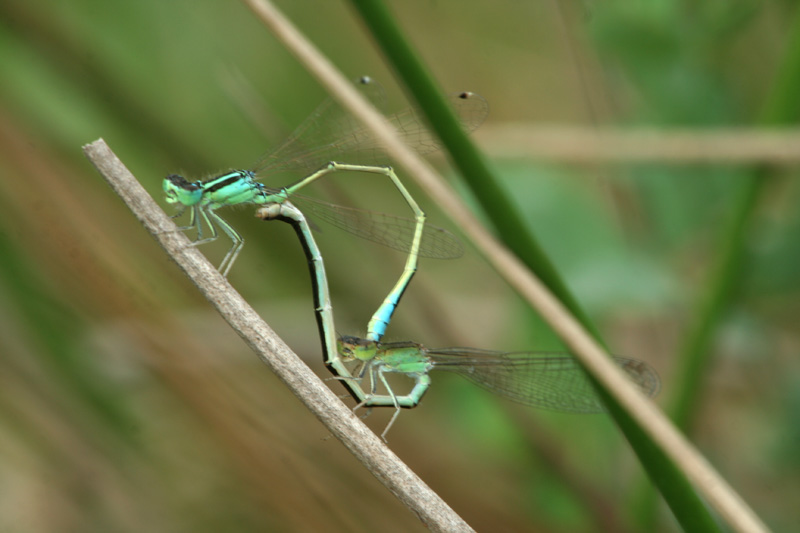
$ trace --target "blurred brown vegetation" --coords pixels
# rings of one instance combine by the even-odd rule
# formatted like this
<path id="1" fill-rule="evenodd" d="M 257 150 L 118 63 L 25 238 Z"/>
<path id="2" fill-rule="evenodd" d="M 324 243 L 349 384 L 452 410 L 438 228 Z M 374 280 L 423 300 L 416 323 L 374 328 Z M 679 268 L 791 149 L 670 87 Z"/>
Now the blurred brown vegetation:
<path id="1" fill-rule="evenodd" d="M 302 120 L 326 95 L 241 5 L 234 2 L 5 1 L 0 7 L 0 443 L 0 531 L 412 531 L 424 528 L 274 379 L 180 274 L 83 158 L 80 146 L 102 136 L 155 197 L 160 197 L 161 178 L 175 171 L 198 177 L 249 164 Z M 789 41 L 794 6 L 784 2 L 660 2 L 647 7 L 619 1 L 593 3 L 395 2 L 397 17 L 445 90 L 474 90 L 491 102 L 490 129 L 508 122 L 586 127 L 717 128 L 752 126 Z M 519 153 L 493 162 L 572 290 L 604 332 L 613 352 L 649 361 L 662 374 L 662 405 L 683 385 L 673 382 L 674 362 L 704 288 L 735 185 L 747 168 L 729 163 L 543 162 Z M 636 531 L 630 512 L 642 479 L 641 468 L 607 418 L 542 413 L 507 403 L 455 378 L 434 375 L 434 385 L 419 409 L 402 413 L 390 435 L 392 448 L 479 531 Z M 715 337 L 713 365 L 704 377 L 690 437 L 761 516 L 778 531 L 798 522 L 800 426 L 800 334 L 796 320 L 800 309 L 800 191 L 794 167 L 776 168 L 749 235 L 744 273 Z M 559 349 L 559 344 L 478 256 L 471 253 L 458 261 L 424 261 L 386 338 L 510 350 Z M 255 221 L 247 208 L 224 213 L 248 241 L 229 279 L 308 364 L 324 377 L 304 259 L 290 228 Z M 327 262 L 339 333 L 363 334 L 367 319 L 400 271 L 402 256 L 325 228 L 318 238 Z M 299 1 L 281 7 L 344 72 L 353 77 L 368 73 L 388 86 L 390 112 L 404 105 L 400 92 L 345 4 Z M 402 208 L 389 186 L 347 176 L 320 194 L 340 194 L 356 205 L 390 211 Z M 245 78 L 261 100 L 243 106 L 230 88 Z M 414 187 L 433 223 L 455 230 Z M 221 242 L 202 248 L 213 263 L 220 261 L 228 244 Z M 376 411 L 366 422 L 379 431 L 392 413 Z M 661 510 L 660 530 L 677 529 L 668 511 Z"/>

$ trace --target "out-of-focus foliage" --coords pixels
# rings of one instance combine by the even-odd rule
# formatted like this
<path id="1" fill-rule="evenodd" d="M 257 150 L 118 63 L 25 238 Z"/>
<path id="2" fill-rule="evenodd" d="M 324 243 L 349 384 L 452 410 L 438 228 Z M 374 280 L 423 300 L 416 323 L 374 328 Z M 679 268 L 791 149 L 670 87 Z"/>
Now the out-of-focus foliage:
<path id="1" fill-rule="evenodd" d="M 423 529 L 282 387 L 181 276 L 84 159 L 79 146 L 102 136 L 155 197 L 168 172 L 200 177 L 250 163 L 299 123 L 326 95 L 240 3 L 219 1 L 5 1 L 0 6 L 0 392 L 0 531 L 406 531 Z M 588 3 L 446 2 L 398 2 L 391 7 L 445 90 L 474 90 L 489 99 L 493 113 L 479 141 L 505 122 L 702 127 L 753 124 L 783 55 L 794 7 L 783 2 L 606 2 Z M 673 363 L 708 277 L 733 186 L 746 169 L 721 166 L 620 165 L 588 167 L 530 161 L 522 155 L 516 160 L 495 161 L 510 191 L 568 283 L 602 330 L 614 352 L 647 360 L 660 371 L 664 402 L 682 385 L 672 381 Z M 437 375 L 421 407 L 402 413 L 390 435 L 392 448 L 479 531 L 634 531 L 627 507 L 642 473 L 608 419 L 540 413 L 495 399 L 467 383 Z M 736 297 L 719 329 L 691 437 L 759 514 L 778 531 L 798 523 L 800 422 L 797 416 L 800 217 L 795 169 L 778 169 L 757 212 Z M 388 332 L 388 339 L 514 350 L 559 348 L 480 258 L 470 253 L 459 261 L 424 261 Z M 294 349 L 323 377 L 305 261 L 289 227 L 255 221 L 249 208 L 224 213 L 248 241 L 229 279 Z M 364 333 L 366 321 L 402 269 L 402 256 L 325 228 L 318 236 L 328 266 L 339 333 Z M 349 11 L 337 2 L 282 2 L 287 13 L 348 76 L 370 74 L 388 86 L 390 112 L 404 105 L 392 79 Z M 344 203 L 403 213 L 389 185 L 345 175 L 319 191 Z M 222 259 L 226 242 L 202 247 L 213 263 Z M 449 224 L 413 187 L 435 224 Z M 380 430 L 391 413 L 376 411 L 366 422 Z M 668 512 L 661 513 L 661 529 L 676 529 Z"/>

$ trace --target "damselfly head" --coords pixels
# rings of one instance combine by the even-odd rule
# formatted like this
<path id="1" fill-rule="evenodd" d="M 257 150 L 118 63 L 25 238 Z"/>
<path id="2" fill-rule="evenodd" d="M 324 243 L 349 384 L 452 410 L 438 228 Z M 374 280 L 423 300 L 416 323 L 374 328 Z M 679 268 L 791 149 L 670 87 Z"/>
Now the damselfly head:
<path id="1" fill-rule="evenodd" d="M 180 203 L 184 205 L 191 205 L 199 201 L 202 196 L 202 188 L 200 183 L 196 182 L 190 182 L 182 176 L 175 174 L 171 174 L 164 179 L 162 184 L 167 203 Z"/>
<path id="2" fill-rule="evenodd" d="M 338 351 L 344 360 L 349 361 L 357 360 L 366 361 L 375 357 L 378 348 L 376 342 L 370 340 L 348 335 L 342 335 L 337 342 Z"/>

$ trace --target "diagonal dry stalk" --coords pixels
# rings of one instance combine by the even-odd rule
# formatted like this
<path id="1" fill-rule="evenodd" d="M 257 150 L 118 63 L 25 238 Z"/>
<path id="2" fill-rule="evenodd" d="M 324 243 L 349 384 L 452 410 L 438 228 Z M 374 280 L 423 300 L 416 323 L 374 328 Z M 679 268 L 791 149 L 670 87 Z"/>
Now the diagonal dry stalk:
<path id="1" fill-rule="evenodd" d="M 378 438 L 308 367 L 271 329 L 238 293 L 191 243 L 185 234 L 176 230 L 175 224 L 154 201 L 120 160 L 116 157 L 103 140 L 100 139 L 84 147 L 85 154 L 140 221 L 228 323 L 306 406 L 356 457 L 364 466 L 433 531 L 462 532 L 474 530 L 457 514 Z"/>

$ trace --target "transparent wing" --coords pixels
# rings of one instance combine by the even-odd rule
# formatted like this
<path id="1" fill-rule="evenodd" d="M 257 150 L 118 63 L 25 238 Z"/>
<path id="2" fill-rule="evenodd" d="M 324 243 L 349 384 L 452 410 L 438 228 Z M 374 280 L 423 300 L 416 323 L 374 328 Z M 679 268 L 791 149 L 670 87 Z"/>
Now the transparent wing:
<path id="1" fill-rule="evenodd" d="M 442 348 L 428 351 L 435 368 L 457 373 L 484 388 L 518 402 L 534 407 L 564 412 L 587 413 L 605 412 L 603 405 L 579 364 L 571 355 L 564 353 L 524 352 L 512 353 L 486 351 L 469 348 Z M 615 362 L 641 390 L 646 396 L 655 396 L 660 388 L 660 380 L 653 367 L 640 360 L 618 357 L 614 357 Z"/>
<path id="2" fill-rule="evenodd" d="M 346 207 L 332 204 L 316 199 L 295 194 L 291 196 L 291 201 L 299 207 L 310 219 L 321 220 L 356 236 L 406 253 L 410 252 L 416 226 L 416 220 L 372 211 Z M 463 255 L 464 249 L 459 239 L 447 230 L 426 223 L 423 228 L 423 233 L 419 253 L 421 257 L 436 259 L 454 259 Z"/>
<path id="3" fill-rule="evenodd" d="M 307 172 L 315 170 L 330 161 L 350 162 L 365 165 L 385 165 L 390 162 L 373 134 L 358 122 L 333 99 L 328 99 L 319 106 L 292 134 L 284 143 L 261 158 L 252 169 L 256 174 L 264 174 L 272 172 L 297 170 Z M 421 155 L 439 150 L 441 145 L 425 125 L 423 119 L 413 110 L 409 109 L 387 117 L 403 139 Z M 463 92 L 450 97 L 453 107 L 466 131 L 472 131 L 482 124 L 489 112 L 488 104 L 485 99 L 475 93 Z M 379 84 L 368 78 L 361 78 L 359 86 L 371 102 L 379 104 L 383 101 L 383 91 Z"/>

